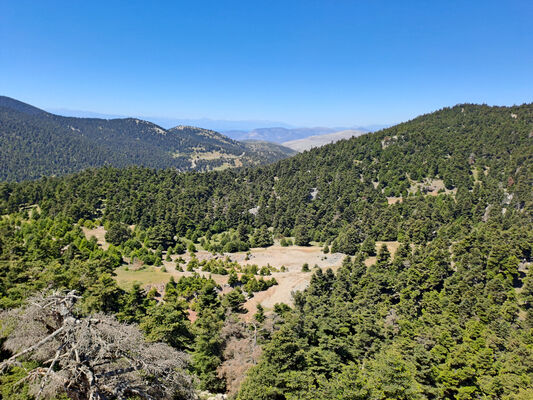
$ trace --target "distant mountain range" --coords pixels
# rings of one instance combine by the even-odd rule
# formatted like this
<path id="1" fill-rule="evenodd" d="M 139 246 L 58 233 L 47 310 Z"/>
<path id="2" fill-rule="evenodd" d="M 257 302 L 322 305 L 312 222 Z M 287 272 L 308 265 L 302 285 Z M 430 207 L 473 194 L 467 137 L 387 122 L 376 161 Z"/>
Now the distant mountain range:
<path id="1" fill-rule="evenodd" d="M 257 128 L 250 130 L 230 130 L 224 131 L 224 134 L 236 140 L 264 140 L 278 143 L 282 143 L 287 141 L 301 139 L 313 135 L 318 135 L 332 133 L 343 129 L 339 129 L 323 127 L 305 128 L 288 128 L 279 126 L 277 127 L 271 127 Z"/>
<path id="2" fill-rule="evenodd" d="M 347 139 L 367 133 L 367 132 L 359 130 L 344 130 L 342 131 L 320 135 L 315 135 L 300 139 L 289 141 L 282 143 L 283 146 L 287 147 L 299 152 L 305 151 L 315 147 L 319 147 L 327 144 L 336 142 L 343 139 Z"/>
<path id="3" fill-rule="evenodd" d="M 294 128 L 290 125 L 283 122 L 263 120 L 224 120 L 205 118 L 192 119 L 190 118 L 179 118 L 159 116 L 137 116 L 138 118 L 152 122 L 164 128 L 168 128 L 180 125 L 191 126 L 199 126 L 204 128 L 221 132 L 236 130 L 249 131 L 259 127 L 277 127 Z M 56 114 L 73 117 L 90 118 L 114 119 L 127 117 L 125 115 L 101 113 L 95 112 L 69 109 L 65 108 L 48 108 L 47 111 Z"/>
<path id="4" fill-rule="evenodd" d="M 308 127 L 300 128 L 274 127 L 258 128 L 251 130 L 229 130 L 223 131 L 224 134 L 236 140 L 261 140 L 283 144 L 289 142 L 310 137 L 310 136 L 327 135 L 343 131 L 356 131 L 360 133 L 366 133 L 385 128 L 388 125 L 374 125 L 366 127 Z M 326 140 L 324 144 L 331 142 Z"/>
<path id="5" fill-rule="evenodd" d="M 277 144 L 262 142 L 239 142 L 212 130 L 188 126 L 178 126 L 167 130 L 151 122 L 134 118 L 111 119 L 66 117 L 53 114 L 11 98 L 0 95 L 0 180 L 14 180 L 33 179 L 49 175 L 59 175 L 78 171 L 85 168 L 111 165 L 120 167 L 136 165 L 158 168 L 174 167 L 181 171 L 194 170 L 201 171 L 262 164 L 273 162 L 292 155 L 295 151 Z"/>
<path id="6" fill-rule="evenodd" d="M 144 116 L 137 118 L 154 123 L 164 128 L 168 128 L 180 125 L 191 126 L 196 126 L 220 132 L 235 140 L 258 140 L 279 143 L 305 138 L 314 135 L 330 134 L 341 131 L 352 130 L 367 132 L 371 132 L 386 128 L 392 125 L 377 124 L 362 126 L 318 127 L 296 127 L 286 123 L 277 121 L 259 120 L 219 120 L 206 118 L 194 119 L 189 119 L 166 117 Z M 125 118 L 125 115 L 109 114 L 69 109 L 63 108 L 52 108 L 47 110 L 55 114 L 74 117 L 93 118 L 112 119 Z"/>

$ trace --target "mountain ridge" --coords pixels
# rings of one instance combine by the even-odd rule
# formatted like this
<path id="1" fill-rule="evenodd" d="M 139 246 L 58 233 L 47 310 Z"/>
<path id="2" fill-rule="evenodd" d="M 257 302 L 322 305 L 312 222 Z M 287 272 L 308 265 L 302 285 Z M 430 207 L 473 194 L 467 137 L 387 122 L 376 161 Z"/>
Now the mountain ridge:
<path id="1" fill-rule="evenodd" d="M 53 114 L 8 97 L 0 96 L 0 159 L 2 167 L 0 171 L 0 180 L 10 180 L 33 179 L 48 175 L 59 175 L 87 168 L 108 165 L 123 167 L 130 165 L 137 165 L 155 168 L 176 168 L 181 171 L 194 170 L 204 171 L 214 169 L 237 167 L 264 164 L 292 155 L 295 151 L 275 144 L 270 150 L 265 143 L 260 151 L 256 151 L 255 147 L 234 140 L 218 132 L 196 127 L 186 126 L 175 127 L 167 130 L 154 123 L 136 118 L 116 118 L 112 119 L 67 117 Z"/>

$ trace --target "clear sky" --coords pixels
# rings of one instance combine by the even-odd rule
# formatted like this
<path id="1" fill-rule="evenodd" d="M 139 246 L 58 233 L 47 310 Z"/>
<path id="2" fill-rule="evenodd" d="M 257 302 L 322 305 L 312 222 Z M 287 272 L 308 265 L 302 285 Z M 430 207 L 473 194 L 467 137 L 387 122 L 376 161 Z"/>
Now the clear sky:
<path id="1" fill-rule="evenodd" d="M 237 120 L 276 120 L 298 125 L 348 126 L 399 122 L 445 106 L 468 102 L 508 105 L 533 101 L 533 1 L 449 1 L 308 0 L 184 1 L 45 1 L 1 0 L 0 5 L 0 93 L 43 108 L 64 108 L 113 114 Z"/>

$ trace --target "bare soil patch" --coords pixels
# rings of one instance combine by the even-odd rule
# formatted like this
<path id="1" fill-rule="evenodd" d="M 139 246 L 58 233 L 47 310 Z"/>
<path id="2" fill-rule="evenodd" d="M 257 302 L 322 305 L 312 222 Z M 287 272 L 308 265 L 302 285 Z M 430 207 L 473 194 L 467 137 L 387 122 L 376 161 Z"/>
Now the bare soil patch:
<path id="1" fill-rule="evenodd" d="M 246 320 L 250 320 L 257 311 L 257 305 L 261 304 L 267 312 L 272 310 L 276 303 L 284 303 L 292 305 L 292 292 L 304 290 L 309 284 L 315 265 L 324 270 L 331 268 L 335 271 L 340 267 L 345 256 L 341 253 L 323 254 L 320 246 L 294 246 L 284 247 L 277 244 L 267 248 L 251 248 L 248 261 L 246 252 L 232 253 L 221 255 L 215 255 L 202 249 L 195 254 L 198 261 L 213 259 L 227 258 L 242 265 L 251 265 L 256 263 L 259 267 L 269 265 L 279 269 L 283 266 L 287 268 L 287 272 L 275 272 L 264 278 L 269 279 L 273 276 L 278 283 L 265 291 L 256 293 L 243 305 L 248 312 L 242 316 Z M 151 266 L 139 269 L 123 266 L 116 270 L 117 274 L 116 279 L 119 285 L 126 289 L 131 288 L 135 282 L 139 282 L 146 290 L 155 287 L 162 295 L 165 285 L 173 275 L 176 280 L 184 276 L 192 276 L 194 272 L 176 270 L 176 259 L 180 256 L 172 255 L 172 261 L 162 261 L 167 272 L 162 272 L 162 268 Z M 228 276 L 208 273 L 204 271 L 196 270 L 201 276 L 210 277 L 222 287 L 222 293 L 226 293 L 232 290 L 228 283 Z M 396 252 L 400 243 L 395 241 L 385 242 L 377 241 L 376 246 L 377 251 L 384 243 L 393 257 Z M 376 262 L 376 257 L 371 257 L 364 261 L 367 266 L 371 265 Z M 301 272 L 303 263 L 308 263 L 312 272 Z M 181 256 L 187 264 L 191 258 L 188 253 Z"/>
<path id="2" fill-rule="evenodd" d="M 390 205 L 403 202 L 403 198 L 401 197 L 387 197 L 387 201 L 389 205 Z"/>
<path id="3" fill-rule="evenodd" d="M 309 285 L 312 274 L 312 272 L 303 272 L 291 271 L 293 272 L 277 273 L 273 273 L 272 276 L 277 280 L 278 284 L 269 288 L 268 290 L 255 293 L 253 297 L 247 300 L 243 307 L 249 312 L 244 317 L 245 320 L 250 320 L 257 311 L 257 305 L 260 304 L 265 308 L 265 311 L 271 311 L 276 303 L 284 303 L 292 305 L 292 292 L 299 291 L 306 289 Z"/>
<path id="4" fill-rule="evenodd" d="M 269 279 L 273 276 L 279 283 L 265 291 L 256 293 L 243 306 L 248 310 L 248 314 L 244 315 L 245 320 L 251 318 L 257 309 L 257 304 L 262 304 L 267 311 L 272 309 L 276 303 L 283 303 L 292 304 L 292 292 L 306 289 L 309 284 L 313 272 L 301 272 L 302 265 L 307 262 L 311 269 L 316 265 L 324 270 L 328 268 L 336 269 L 341 265 L 344 255 L 340 253 L 328 254 L 323 254 L 319 246 L 310 246 L 306 247 L 298 246 L 283 247 L 277 244 L 267 248 L 254 248 L 250 250 L 249 261 L 246 252 L 232 253 L 221 255 L 215 255 L 204 250 L 198 251 L 195 255 L 199 261 L 213 259 L 218 259 L 228 257 L 231 261 L 235 261 L 242 265 L 251 265 L 256 263 L 259 267 L 269 265 L 279 269 L 283 266 L 287 268 L 287 272 L 275 272 L 264 278 Z M 173 255 L 171 261 L 162 261 L 167 272 L 162 272 L 162 268 L 149 266 L 140 269 L 123 266 L 116 270 L 118 285 L 125 289 L 131 288 L 135 282 L 139 282 L 146 290 L 155 287 L 162 294 L 165 286 L 172 276 L 176 279 L 186 276 L 192 276 L 193 272 L 176 270 L 176 260 L 179 256 Z M 229 276 L 208 273 L 204 271 L 196 270 L 195 272 L 206 277 L 212 277 L 214 281 L 222 287 L 222 294 L 231 291 L 231 287 L 227 284 Z M 188 253 L 181 256 L 187 264 L 191 258 Z"/>
<path id="5" fill-rule="evenodd" d="M 419 190 L 423 193 L 432 196 L 436 196 L 441 193 L 450 194 L 455 195 L 457 189 L 446 189 L 443 179 L 434 179 L 426 178 L 421 182 L 417 182 L 410 179 L 411 187 L 407 190 L 414 195 Z"/>
<path id="6" fill-rule="evenodd" d="M 324 254 L 321 247 L 317 246 L 294 246 L 284 247 L 276 244 L 267 248 L 254 248 L 250 250 L 249 260 L 246 260 L 246 252 L 228 254 L 231 260 L 243 265 L 250 265 L 255 264 L 262 266 L 269 264 L 278 269 L 285 265 L 289 272 L 300 271 L 303 264 L 307 263 L 311 268 L 317 264 L 320 268 L 326 268 L 340 265 L 345 255 L 341 253 Z"/>
<path id="7" fill-rule="evenodd" d="M 109 248 L 109 244 L 106 242 L 105 237 L 106 231 L 104 227 L 102 226 L 98 226 L 98 227 L 90 229 L 82 226 L 82 230 L 85 236 L 89 241 L 90 237 L 94 236 L 97 240 L 98 245 L 102 247 L 105 251 Z"/>
<path id="8" fill-rule="evenodd" d="M 388 250 L 392 257 L 394 257 L 400 245 L 401 244 L 397 241 L 377 241 L 376 244 L 376 253 L 380 249 L 383 244 L 385 244 L 386 245 Z M 364 262 L 367 267 L 372 265 L 376 263 L 377 259 L 376 255 L 371 257 L 368 257 Z"/>

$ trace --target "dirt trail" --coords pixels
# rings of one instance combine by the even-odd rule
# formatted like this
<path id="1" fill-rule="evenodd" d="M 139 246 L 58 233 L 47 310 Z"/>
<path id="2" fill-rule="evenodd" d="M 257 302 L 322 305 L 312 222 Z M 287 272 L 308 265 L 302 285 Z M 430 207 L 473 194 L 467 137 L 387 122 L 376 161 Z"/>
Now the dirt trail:
<path id="1" fill-rule="evenodd" d="M 271 275 L 277 280 L 278 284 L 269 288 L 268 290 L 261 292 L 255 293 L 253 297 L 247 300 L 243 307 L 249 312 L 243 318 L 249 321 L 257 311 L 257 305 L 260 304 L 264 307 L 266 311 L 271 311 L 276 303 L 284 303 L 292 305 L 292 292 L 299 291 L 306 289 L 309 285 L 312 274 L 312 272 L 295 272 L 277 273 Z"/>

